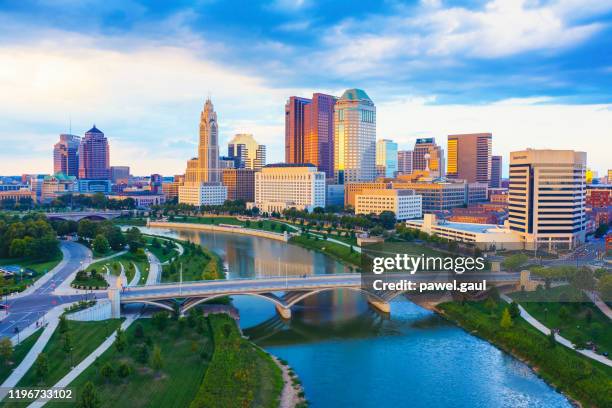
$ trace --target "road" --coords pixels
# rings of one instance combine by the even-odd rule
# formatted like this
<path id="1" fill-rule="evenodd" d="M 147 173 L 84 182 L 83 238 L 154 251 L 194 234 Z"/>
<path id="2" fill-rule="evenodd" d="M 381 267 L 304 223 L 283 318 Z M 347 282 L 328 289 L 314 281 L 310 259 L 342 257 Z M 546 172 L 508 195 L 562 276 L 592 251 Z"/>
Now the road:
<path id="1" fill-rule="evenodd" d="M 88 295 L 91 299 L 92 294 L 85 294 L 79 295 L 57 296 L 52 293 L 56 287 L 88 261 L 91 255 L 90 251 L 85 247 L 77 243 L 62 240 L 61 244 L 64 254 L 64 261 L 57 272 L 49 279 L 38 288 L 28 295 L 4 298 L 2 298 L 2 305 L 8 304 L 9 316 L 0 322 L 0 337 L 15 335 L 17 329 L 21 330 L 40 319 L 51 309 L 57 305 L 77 301 L 83 299 Z M 106 293 L 102 293 L 97 296 L 105 297 Z"/>

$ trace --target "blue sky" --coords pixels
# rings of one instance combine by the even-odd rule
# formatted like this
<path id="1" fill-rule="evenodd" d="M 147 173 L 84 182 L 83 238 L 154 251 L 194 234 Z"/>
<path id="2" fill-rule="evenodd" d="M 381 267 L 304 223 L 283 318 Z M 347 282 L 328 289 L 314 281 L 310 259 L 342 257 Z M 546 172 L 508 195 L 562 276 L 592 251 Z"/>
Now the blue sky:
<path id="1" fill-rule="evenodd" d="M 306 97 L 315 90 L 339 95 L 345 88 L 360 87 L 370 94 L 378 109 L 378 137 L 396 139 L 402 148 L 410 148 L 416 137 L 435 136 L 444 145 L 448 133 L 491 131 L 494 136 L 494 153 L 508 157 L 508 151 L 531 147 L 587 150 L 590 165 L 601 172 L 612 166 L 612 0 L 596 0 L 384 1 L 281 1 L 260 3 L 255 1 L 57 1 L 0 1 L 0 175 L 51 171 L 50 149 L 58 134 L 67 131 L 71 121 L 73 133 L 82 134 L 95 122 L 111 140 L 111 164 L 132 166 L 135 174 L 158 172 L 167 175 L 183 172 L 185 161 L 195 153 L 198 115 L 205 97 L 211 95 L 220 119 L 222 142 L 239 132 L 253 133 L 256 139 L 268 145 L 270 161 L 282 160 L 285 98 L 296 93 Z"/>

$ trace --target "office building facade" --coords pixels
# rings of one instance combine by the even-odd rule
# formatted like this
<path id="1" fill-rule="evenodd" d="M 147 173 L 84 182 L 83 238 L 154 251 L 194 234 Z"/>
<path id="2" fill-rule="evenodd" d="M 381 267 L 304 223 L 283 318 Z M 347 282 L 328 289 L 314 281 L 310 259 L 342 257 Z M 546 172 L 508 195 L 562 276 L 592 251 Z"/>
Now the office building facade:
<path id="1" fill-rule="evenodd" d="M 491 180 L 489 184 L 490 188 L 500 188 L 502 179 L 502 156 L 497 155 L 491 157 Z"/>
<path id="2" fill-rule="evenodd" d="M 422 203 L 420 195 L 415 194 L 414 190 L 400 189 L 366 189 L 355 195 L 356 206 L 355 204 L 355 214 L 372 214 L 379 215 L 386 210 L 394 213 L 396 220 L 401 221 L 411 219 L 421 218 L 422 214 Z"/>
<path id="3" fill-rule="evenodd" d="M 304 163 L 304 128 L 305 116 L 304 107 L 311 103 L 311 99 L 294 96 L 291 96 L 286 103 L 285 108 L 285 163 Z"/>
<path id="4" fill-rule="evenodd" d="M 243 168 L 255 170 L 260 170 L 266 163 L 266 146 L 258 144 L 251 134 L 236 134 L 228 144 L 228 157 L 234 160 L 234 168 Z"/>
<path id="5" fill-rule="evenodd" d="M 246 202 L 250 202 L 255 200 L 255 170 L 244 168 L 238 168 L 236 169 L 224 169 L 222 175 L 222 183 L 227 189 L 227 200 L 242 200 Z"/>
<path id="6" fill-rule="evenodd" d="M 508 203 L 509 213 L 509 228 L 518 233 L 527 248 L 544 246 L 549 250 L 571 248 L 584 241 L 586 228 L 585 204 L 586 188 L 586 153 L 567 150 L 537 150 L 529 149 L 524 151 L 510 152 L 510 178 Z"/>
<path id="7" fill-rule="evenodd" d="M 110 169 L 109 146 L 108 141 L 103 132 L 97 129 L 95 125 L 86 133 L 80 143 L 78 152 L 79 158 L 78 179 L 93 179 L 110 180 Z"/>
<path id="8" fill-rule="evenodd" d="M 413 171 L 413 152 L 409 150 L 400 150 L 397 155 L 398 167 L 398 175 L 407 174 L 411 174 Z"/>
<path id="9" fill-rule="evenodd" d="M 374 180 L 376 176 L 376 109 L 374 103 L 364 91 L 359 89 L 350 89 L 345 91 L 341 98 L 337 101 L 334 116 L 335 128 L 334 151 L 334 175 L 336 184 L 344 184 L 352 182 L 365 182 Z"/>
<path id="10" fill-rule="evenodd" d="M 395 176 L 398 171 L 398 145 L 391 140 L 385 139 L 377 140 L 376 147 L 376 158 L 377 176 L 382 172 L 383 176 L 391 178 Z M 381 172 L 377 171 L 380 167 Z"/>
<path id="11" fill-rule="evenodd" d="M 441 177 L 445 176 L 445 163 L 444 152 L 442 148 L 436 144 L 435 138 L 420 138 L 416 140 L 413 152 L 413 159 L 412 164 L 413 170 L 425 171 L 427 170 L 432 177 Z"/>
<path id="12" fill-rule="evenodd" d="M 316 166 L 309 164 L 276 164 L 266 166 L 259 172 L 255 173 L 255 200 L 249 207 L 258 207 L 261 213 L 281 212 L 285 209 L 293 208 L 311 211 L 317 207 L 325 207 L 326 189 L 326 180 L 325 173 L 317 170 Z"/>
<path id="13" fill-rule="evenodd" d="M 60 134 L 60 141 L 54 145 L 53 153 L 54 173 L 62 173 L 69 176 L 79 177 L 78 168 L 79 170 L 79 155 L 78 157 L 79 145 L 81 140 L 79 136 L 68 134 Z"/>
<path id="14" fill-rule="evenodd" d="M 332 178 L 334 169 L 334 109 L 336 101 L 336 97 L 329 95 L 318 93 L 314 93 L 309 104 L 304 105 L 304 152 L 303 163 L 309 163 L 315 165 L 319 171 L 325 172 L 327 178 Z"/>
<path id="15" fill-rule="evenodd" d="M 492 133 L 478 133 L 476 134 L 468 134 L 448 135 L 447 158 L 448 162 L 446 175 L 448 178 L 461 179 L 471 183 L 479 182 L 489 184 L 491 180 Z"/>

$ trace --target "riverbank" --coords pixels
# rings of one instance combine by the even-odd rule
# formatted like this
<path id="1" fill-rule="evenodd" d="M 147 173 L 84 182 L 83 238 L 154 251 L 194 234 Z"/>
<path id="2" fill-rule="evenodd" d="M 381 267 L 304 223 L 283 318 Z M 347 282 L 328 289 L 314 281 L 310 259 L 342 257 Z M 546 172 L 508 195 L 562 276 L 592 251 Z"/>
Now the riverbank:
<path id="1" fill-rule="evenodd" d="M 450 302 L 437 305 L 436 310 L 440 315 L 461 327 L 472 335 L 482 338 L 507 353 L 525 362 L 546 382 L 575 402 L 583 406 L 594 406 L 599 407 L 612 406 L 612 397 L 609 381 L 612 375 L 612 369 L 582 357 L 573 351 L 550 342 L 548 338 L 533 328 L 520 318 L 513 319 L 512 326 L 504 329 L 500 327 L 501 316 L 506 305 L 499 302 L 494 310 L 487 310 L 482 302 Z"/>
<path id="2" fill-rule="evenodd" d="M 177 222 L 172 222 L 150 221 L 147 226 L 150 227 L 173 228 L 183 228 L 204 231 L 231 233 L 241 234 L 272 239 L 274 240 L 286 242 L 289 240 L 289 235 L 284 233 L 278 233 L 248 228 L 240 226 L 233 227 L 231 226 L 225 226 L 212 224 Z"/>

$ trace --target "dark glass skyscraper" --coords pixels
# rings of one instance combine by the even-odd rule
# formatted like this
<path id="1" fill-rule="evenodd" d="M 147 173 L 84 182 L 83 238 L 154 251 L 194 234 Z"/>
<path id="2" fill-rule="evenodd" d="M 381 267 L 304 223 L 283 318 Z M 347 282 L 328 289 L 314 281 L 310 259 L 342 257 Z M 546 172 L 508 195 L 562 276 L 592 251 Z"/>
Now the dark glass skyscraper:
<path id="1" fill-rule="evenodd" d="M 303 162 L 313 164 L 317 166 L 318 170 L 326 173 L 326 178 L 331 178 L 334 174 L 334 107 L 337 99 L 333 96 L 319 93 L 315 93 L 312 98 L 312 102 L 304 106 L 304 155 Z"/>
<path id="2" fill-rule="evenodd" d="M 304 107 L 312 102 L 310 99 L 294 96 L 290 97 L 285 106 L 285 163 L 304 163 Z"/>
<path id="3" fill-rule="evenodd" d="M 68 134 L 60 134 L 60 141 L 54 145 L 53 155 L 54 165 L 54 174 L 63 173 L 68 176 L 73 176 L 78 177 L 79 162 L 78 161 L 78 152 L 80 140 L 79 136 Z"/>

